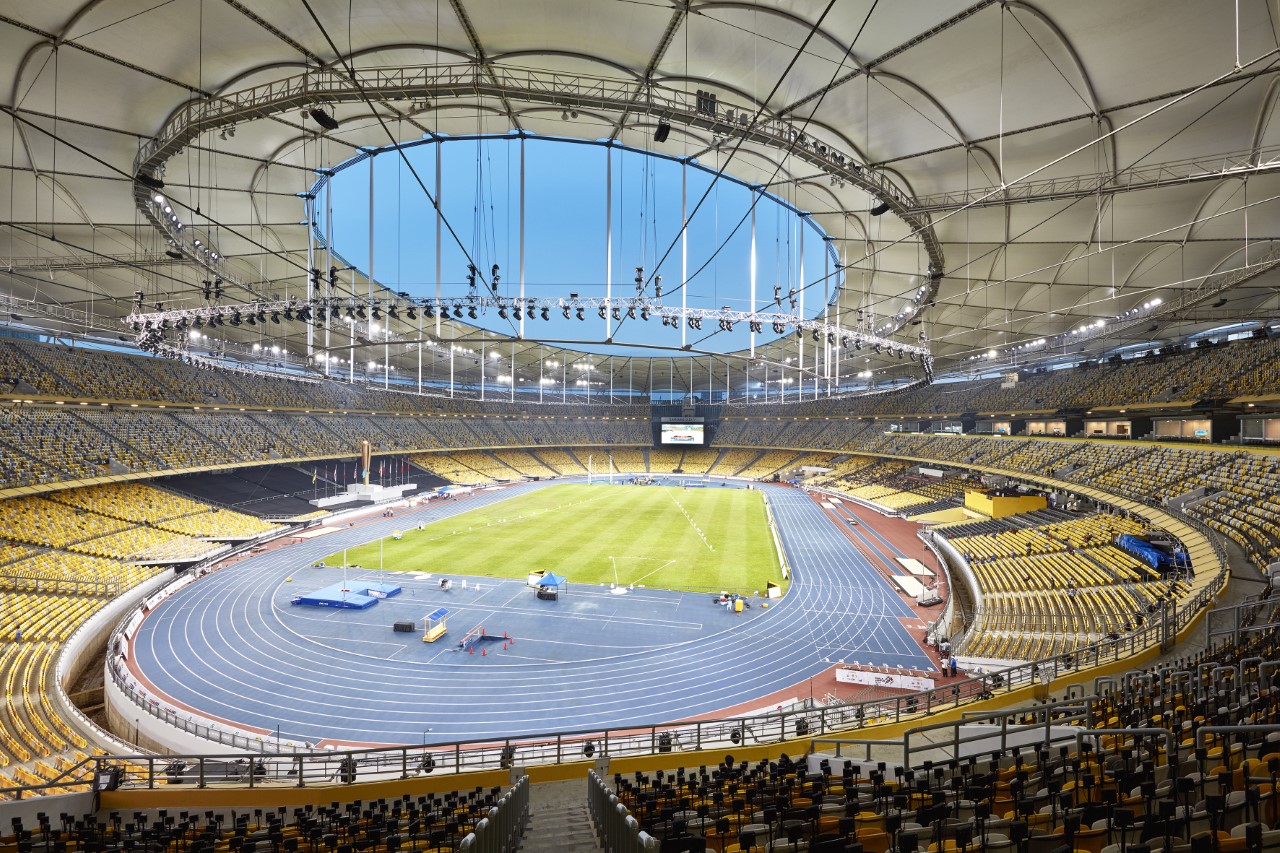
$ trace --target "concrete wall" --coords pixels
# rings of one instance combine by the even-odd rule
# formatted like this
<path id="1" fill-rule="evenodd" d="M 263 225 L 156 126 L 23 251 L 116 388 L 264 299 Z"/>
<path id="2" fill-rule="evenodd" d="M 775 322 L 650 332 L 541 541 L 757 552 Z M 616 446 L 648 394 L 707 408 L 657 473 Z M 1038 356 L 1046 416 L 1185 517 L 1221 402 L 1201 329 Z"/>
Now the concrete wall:
<path id="1" fill-rule="evenodd" d="M 96 796 L 93 792 L 33 797 L 21 800 L 0 803 L 0 823 L 7 834 L 11 830 L 13 819 L 21 819 L 24 828 L 29 829 L 39 826 L 38 814 L 43 813 L 49 817 L 54 826 L 61 827 L 59 815 L 65 813 L 78 817 L 95 812 Z"/>
<path id="2" fill-rule="evenodd" d="M 174 570 L 168 570 L 128 591 L 109 603 L 92 616 L 76 630 L 63 646 L 57 661 L 54 681 L 56 685 L 52 698 L 64 719 L 89 740 L 112 753 L 133 752 L 133 748 L 125 741 L 114 736 L 94 723 L 70 701 L 68 690 L 103 649 L 113 629 L 144 600 L 173 580 L 175 575 Z"/>

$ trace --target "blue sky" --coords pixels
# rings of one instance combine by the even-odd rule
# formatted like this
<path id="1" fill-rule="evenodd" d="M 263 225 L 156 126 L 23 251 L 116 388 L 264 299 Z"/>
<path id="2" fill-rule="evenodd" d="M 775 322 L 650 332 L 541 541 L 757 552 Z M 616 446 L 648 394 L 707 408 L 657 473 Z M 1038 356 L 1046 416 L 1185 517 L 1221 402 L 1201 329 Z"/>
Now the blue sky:
<path id="1" fill-rule="evenodd" d="M 610 148 L 573 141 L 530 138 L 525 140 L 526 297 L 604 297 L 606 290 L 606 161 Z M 500 295 L 519 296 L 519 142 L 513 135 L 416 145 L 405 149 L 408 160 L 431 192 L 435 192 L 436 150 L 440 150 L 444 216 L 458 235 L 457 242 L 443 229 L 441 296 L 467 295 L 465 247 L 486 278 L 493 263 L 500 265 Z M 362 271 L 368 272 L 370 161 L 374 180 L 374 277 L 386 287 L 416 297 L 435 296 L 436 243 L 434 210 L 402 158 L 390 150 L 336 173 L 332 189 L 334 249 Z M 679 307 L 681 163 L 616 146 L 612 150 L 612 291 L 615 298 L 635 295 L 636 266 L 644 266 L 646 279 L 661 273 L 665 305 Z M 734 230 L 751 206 L 752 192 L 739 184 L 722 177 L 689 225 L 689 307 L 749 309 L 750 219 Z M 777 283 L 785 294 L 825 275 L 822 233 L 769 195 L 756 206 L 757 307 L 767 311 Z M 604 323 L 590 311 L 584 323 L 553 312 L 551 321 L 526 321 L 526 338 L 584 342 L 569 346 L 599 352 L 646 353 L 603 345 Z M 614 341 L 645 345 L 679 346 L 681 334 L 654 320 L 625 322 Z M 719 352 L 745 348 L 749 336 L 740 325 L 733 333 L 716 332 L 715 323 L 690 333 L 688 340 Z M 712 172 L 687 167 L 689 211 L 712 182 Z M 508 335 L 511 326 L 491 311 L 475 323 Z M 822 285 L 805 296 L 805 313 L 812 317 L 821 311 Z M 800 232 L 804 235 L 802 281 Z M 767 330 L 756 343 L 772 339 Z"/>

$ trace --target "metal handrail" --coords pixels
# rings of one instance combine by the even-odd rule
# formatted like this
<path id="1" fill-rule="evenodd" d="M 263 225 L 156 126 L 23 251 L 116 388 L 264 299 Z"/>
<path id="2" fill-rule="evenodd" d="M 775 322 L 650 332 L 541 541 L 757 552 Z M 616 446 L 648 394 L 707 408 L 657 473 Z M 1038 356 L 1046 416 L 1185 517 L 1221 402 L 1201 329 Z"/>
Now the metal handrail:
<path id="1" fill-rule="evenodd" d="M 593 769 L 588 774 L 588 810 L 595 827 L 600 846 L 611 853 L 638 853 L 659 849 L 659 841 L 640 829 L 637 820 L 619 800 L 615 793 L 608 788 Z"/>
<path id="2" fill-rule="evenodd" d="M 529 778 L 524 774 L 504 795 L 459 843 L 457 850 L 472 853 L 504 853 L 518 848 L 521 835 L 529 821 Z"/>

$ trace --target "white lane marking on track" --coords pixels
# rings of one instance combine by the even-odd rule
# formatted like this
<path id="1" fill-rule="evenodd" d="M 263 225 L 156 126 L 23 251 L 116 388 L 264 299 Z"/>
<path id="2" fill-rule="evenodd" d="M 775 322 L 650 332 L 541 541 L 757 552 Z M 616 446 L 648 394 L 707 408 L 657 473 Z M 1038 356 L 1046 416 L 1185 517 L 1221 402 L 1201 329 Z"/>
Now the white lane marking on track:
<path id="1" fill-rule="evenodd" d="M 652 690 L 659 683 L 665 688 L 674 686 L 678 691 L 680 679 L 678 675 L 673 679 L 673 671 L 667 667 L 672 667 L 672 653 L 658 655 L 652 662 L 654 670 L 657 674 L 652 678 L 643 679 L 647 689 Z M 606 707 L 618 707 L 631 700 L 632 696 L 646 695 L 642 693 L 632 693 L 619 686 L 618 702 L 584 702 L 582 708 L 584 712 L 597 711 L 603 712 Z M 354 673 L 353 677 L 356 683 L 362 683 L 364 679 L 364 671 L 367 665 L 361 662 L 353 671 L 348 653 L 341 650 L 335 650 L 338 654 L 332 655 L 332 663 L 341 664 L 340 668 L 345 671 Z M 838 583 L 834 582 L 829 584 L 814 584 L 814 591 L 819 592 L 821 601 L 830 602 L 837 598 L 843 598 L 850 602 L 856 599 L 861 600 L 862 596 L 851 596 L 840 593 Z M 292 669 L 300 671 L 299 678 L 307 679 L 308 667 L 314 667 L 314 663 L 309 661 L 303 662 L 301 658 L 291 653 L 292 646 L 282 646 L 279 650 L 300 662 L 292 665 Z M 239 620 L 242 624 L 236 625 L 233 630 L 238 635 L 241 627 L 247 628 L 250 634 L 258 634 L 254 619 Z M 591 667 L 577 667 L 583 670 L 583 674 L 596 671 L 598 675 L 604 674 L 613 664 L 602 664 L 607 668 L 603 670 Z M 276 609 L 271 601 L 260 599 L 257 603 L 260 611 L 264 606 L 268 609 Z M 759 680 L 748 673 L 739 672 L 737 676 L 742 676 L 742 683 Z M 870 632 L 879 635 L 874 645 L 883 646 L 882 640 L 886 639 L 876 627 Z M 827 567 L 823 567 L 823 573 L 835 569 L 839 571 L 843 561 L 836 560 L 834 565 Z M 719 701 L 724 701 L 723 685 L 716 685 Z M 251 665 L 261 672 L 262 661 L 255 659 L 251 659 Z M 628 710 L 635 710 L 642 706 L 646 708 L 655 707 L 652 703 L 637 703 L 634 707 Z M 751 639 L 750 632 L 737 632 L 750 643 Z M 784 634 L 779 634 L 783 639 L 784 643 L 794 643 L 794 638 L 789 638 Z M 794 615 L 812 618 L 817 614 L 798 612 Z M 273 635 L 269 637 L 262 637 L 264 641 L 270 644 L 277 637 Z M 327 699 L 332 698 L 325 694 L 324 690 L 316 691 L 317 695 Z M 360 713 L 372 713 L 376 716 L 378 712 L 367 709 L 361 709 Z M 250 591 L 254 588 L 247 581 L 244 585 L 245 591 Z M 775 622 L 770 628 L 783 628 L 782 622 Z M 332 719 L 339 720 L 344 719 L 339 715 L 324 715 Z M 211 600 L 203 603 L 216 607 L 216 602 Z M 784 612 L 790 608 L 778 607 L 775 612 L 780 611 Z M 740 646 L 737 651 L 741 654 L 746 652 L 744 647 Z M 789 654 L 788 658 L 798 662 L 794 654 Z M 742 622 L 742 627 L 750 626 L 751 622 Z M 776 650 L 768 650 L 769 655 L 776 655 Z M 873 600 L 880 597 L 874 594 L 869 597 Z M 770 657 L 771 662 L 776 661 L 777 657 Z M 246 609 L 252 606 L 246 601 Z M 383 726 L 379 731 L 385 731 L 387 727 Z M 703 698 L 703 694 L 699 694 L 699 701 Z M 786 667 L 794 664 L 782 664 Z M 253 610 L 248 610 L 245 617 Z M 751 689 L 756 689 L 754 682 Z M 172 629 L 177 626 L 166 626 Z M 222 630 L 216 626 L 214 630 Z M 633 670 L 630 675 L 636 675 Z M 537 690 L 532 685 L 530 689 Z M 579 691 L 576 696 L 582 696 Z M 819 609 L 829 605 L 822 605 Z M 361 729 L 361 731 L 368 731 L 368 729 Z M 755 673 L 755 668 L 750 671 Z M 345 719 L 350 720 L 350 715 Z M 766 651 L 763 647 L 760 651 Z M 680 672 L 677 668 L 674 672 Z M 732 690 L 728 692 L 739 692 Z M 340 673 L 333 673 L 340 676 Z M 202 631 L 204 626 L 200 626 Z M 284 639 L 281 635 L 280 640 Z"/>

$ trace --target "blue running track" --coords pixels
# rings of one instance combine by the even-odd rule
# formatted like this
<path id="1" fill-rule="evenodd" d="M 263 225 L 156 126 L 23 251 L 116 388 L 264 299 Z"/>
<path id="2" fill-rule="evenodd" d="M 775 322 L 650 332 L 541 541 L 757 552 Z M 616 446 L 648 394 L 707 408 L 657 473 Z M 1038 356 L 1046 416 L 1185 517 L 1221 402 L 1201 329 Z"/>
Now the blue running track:
<path id="1" fill-rule="evenodd" d="M 310 567 L 324 556 L 420 522 L 426 523 L 550 485 L 533 482 L 374 521 L 247 559 L 184 588 L 150 613 L 133 639 L 135 665 L 160 693 L 207 716 L 275 732 L 295 741 L 417 744 L 666 722 L 711 713 L 789 689 L 839 662 L 936 669 L 899 620 L 918 618 L 816 503 L 801 490 L 765 486 L 793 572 L 791 591 L 767 610 L 755 607 L 736 617 L 702 593 L 642 590 L 614 596 L 607 588 L 572 585 L 558 602 L 538 601 L 522 581 L 471 580 L 441 592 L 439 575 L 376 572 L 377 578 L 403 586 L 404 592 L 365 611 L 290 606 L 291 596 L 342 580 L 342 569 Z M 419 634 L 392 633 L 392 621 L 420 619 L 438 606 L 449 607 L 449 632 L 441 642 L 424 645 Z M 457 652 L 457 640 L 477 624 L 516 639 L 507 649 L 490 643 L 488 656 Z"/>

